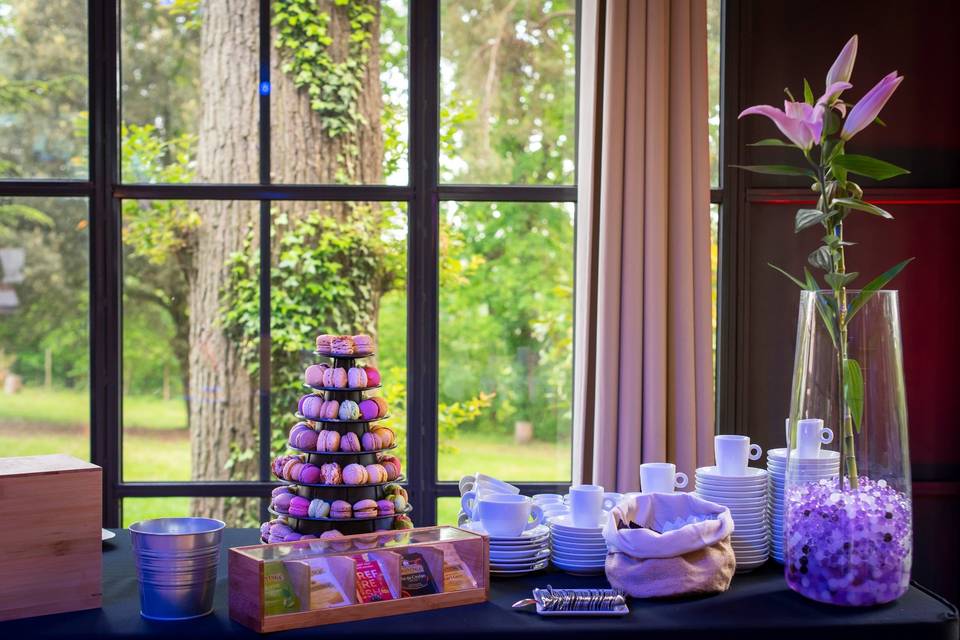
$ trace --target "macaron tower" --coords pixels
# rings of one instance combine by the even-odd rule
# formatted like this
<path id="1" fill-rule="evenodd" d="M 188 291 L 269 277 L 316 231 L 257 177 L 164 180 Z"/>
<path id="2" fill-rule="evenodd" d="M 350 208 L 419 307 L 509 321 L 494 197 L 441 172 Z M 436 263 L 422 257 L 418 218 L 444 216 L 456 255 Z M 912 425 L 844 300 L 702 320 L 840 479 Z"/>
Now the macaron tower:
<path id="1" fill-rule="evenodd" d="M 315 354 L 325 359 L 308 367 L 304 373 L 304 385 L 309 391 L 298 402 L 296 414 L 297 422 L 291 427 L 288 441 L 289 453 L 274 459 L 272 472 L 283 485 L 274 492 L 269 510 L 274 519 L 262 526 L 268 533 L 261 540 L 272 542 L 304 536 L 317 537 L 325 533 L 346 535 L 410 527 L 409 513 L 412 509 L 405 499 L 406 493 L 398 483 L 403 481 L 401 462 L 392 452 L 397 446 L 396 434 L 382 422 L 389 417 L 389 406 L 384 398 L 374 395 L 381 385 L 380 372 L 373 366 L 364 366 L 365 359 L 375 355 L 373 340 L 368 335 L 346 336 L 323 334 L 317 337 Z"/>

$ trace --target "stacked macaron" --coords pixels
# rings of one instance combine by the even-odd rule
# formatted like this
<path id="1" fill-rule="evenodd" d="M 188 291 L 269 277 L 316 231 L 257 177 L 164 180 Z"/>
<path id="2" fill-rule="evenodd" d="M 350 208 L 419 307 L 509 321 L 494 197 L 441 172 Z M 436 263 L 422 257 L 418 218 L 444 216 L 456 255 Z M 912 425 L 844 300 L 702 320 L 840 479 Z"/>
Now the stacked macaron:
<path id="1" fill-rule="evenodd" d="M 317 538 L 317 536 L 310 534 L 301 534 L 293 530 L 285 518 L 278 518 L 262 524 L 260 529 L 261 533 L 261 540 L 266 543 L 289 542 Z"/>
<path id="2" fill-rule="evenodd" d="M 400 461 L 396 456 L 382 455 L 378 457 L 378 462 L 366 465 L 355 463 L 351 463 L 344 466 L 336 462 L 325 463 L 318 466 L 305 461 L 302 455 L 285 455 L 274 460 L 271 466 L 274 475 L 281 480 L 304 485 L 357 485 L 380 484 L 399 479 L 402 471 Z"/>
<path id="3" fill-rule="evenodd" d="M 394 432 L 387 427 L 377 426 L 359 436 L 355 433 L 349 432 L 342 434 L 332 430 L 317 430 L 307 422 L 299 422 L 290 429 L 288 442 L 291 447 L 310 453 L 325 453 L 338 452 L 349 453 L 374 452 L 394 448 L 396 444 L 396 437 Z"/>
<path id="4" fill-rule="evenodd" d="M 388 413 L 388 405 L 382 397 L 376 396 L 362 400 L 359 404 L 359 413 L 363 420 L 370 421 L 385 417 Z"/>
<path id="5" fill-rule="evenodd" d="M 279 479 L 302 484 L 316 484 L 320 482 L 321 478 L 321 469 L 315 465 L 305 462 L 304 456 L 286 455 L 281 456 L 274 460 L 271 467 L 274 474 Z"/>
<path id="6" fill-rule="evenodd" d="M 374 353 L 374 344 L 373 340 L 369 335 L 361 334 L 352 336 L 346 335 L 340 335 L 320 334 L 316 340 L 316 345 L 318 353 L 322 355 L 345 356 L 353 356 L 368 355 Z"/>

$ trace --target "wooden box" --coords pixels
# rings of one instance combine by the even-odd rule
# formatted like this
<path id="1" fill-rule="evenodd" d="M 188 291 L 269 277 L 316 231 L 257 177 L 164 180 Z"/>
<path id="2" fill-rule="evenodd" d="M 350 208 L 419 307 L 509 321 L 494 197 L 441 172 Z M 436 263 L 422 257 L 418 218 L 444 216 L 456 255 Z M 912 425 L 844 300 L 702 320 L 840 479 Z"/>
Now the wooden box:
<path id="1" fill-rule="evenodd" d="M 100 467 L 66 455 L 0 458 L 0 522 L 5 523 L 0 529 L 0 621 L 42 615 L 101 607 L 102 594 L 101 499 L 102 472 Z"/>
<path id="2" fill-rule="evenodd" d="M 443 526 L 397 531 L 386 531 L 333 538 L 231 548 L 228 555 L 230 617 L 238 622 L 261 633 L 308 627 L 483 602 L 489 597 L 489 550 L 487 537 L 454 527 Z M 372 562 L 377 563 L 390 597 L 377 601 L 363 602 L 359 594 L 363 589 L 357 571 Z M 416 589 L 406 591 L 402 576 L 411 559 L 415 565 L 428 568 L 425 574 L 434 578 L 425 590 L 435 592 L 415 595 Z M 367 578 L 367 574 L 360 570 L 360 577 Z"/>

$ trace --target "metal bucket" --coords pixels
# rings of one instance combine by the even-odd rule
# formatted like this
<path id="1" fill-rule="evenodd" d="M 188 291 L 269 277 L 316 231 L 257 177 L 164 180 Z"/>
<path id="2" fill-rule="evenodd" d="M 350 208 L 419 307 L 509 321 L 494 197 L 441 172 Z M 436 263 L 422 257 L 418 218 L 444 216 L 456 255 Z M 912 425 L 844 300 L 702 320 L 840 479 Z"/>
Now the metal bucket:
<path id="1" fill-rule="evenodd" d="M 129 527 L 136 562 L 140 590 L 141 616 L 156 620 L 180 620 L 200 617 L 212 613 L 222 535 L 225 524 L 219 520 L 204 518 L 160 518 L 138 522 Z"/>

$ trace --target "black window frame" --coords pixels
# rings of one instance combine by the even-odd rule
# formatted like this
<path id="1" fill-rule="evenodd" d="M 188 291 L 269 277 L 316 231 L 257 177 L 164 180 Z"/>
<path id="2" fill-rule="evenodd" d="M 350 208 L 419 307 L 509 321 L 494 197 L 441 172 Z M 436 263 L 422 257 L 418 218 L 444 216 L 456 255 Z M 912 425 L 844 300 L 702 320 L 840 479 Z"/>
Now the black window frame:
<path id="1" fill-rule="evenodd" d="M 270 474 L 270 234 L 264 234 L 260 244 L 260 421 L 259 480 L 251 481 L 124 482 L 122 476 L 122 279 L 121 202 L 126 199 L 239 200 L 260 202 L 260 228 L 269 227 L 271 201 L 383 201 L 406 202 L 408 215 L 407 341 L 407 485 L 417 525 L 436 523 L 436 498 L 459 496 L 458 483 L 438 480 L 439 266 L 439 219 L 442 201 L 577 203 L 577 185 L 465 185 L 439 182 L 439 140 L 440 0 L 409 0 L 409 176 L 407 185 L 324 185 L 278 184 L 270 182 L 270 93 L 259 94 L 259 183 L 249 184 L 143 184 L 122 182 L 120 174 L 119 115 L 119 74 L 120 0 L 87 0 L 88 22 L 89 141 L 89 172 L 87 180 L 0 180 L 0 197 L 85 197 L 89 202 L 90 460 L 103 468 L 103 522 L 106 527 L 120 527 L 122 499 L 161 497 L 261 497 L 261 516 L 265 516 L 266 500 L 273 485 Z M 259 0 L 259 83 L 270 82 L 270 0 Z M 562 492 L 570 482 L 518 483 L 523 492 Z M 579 72 L 579 6 L 577 2 L 577 63 Z"/>

